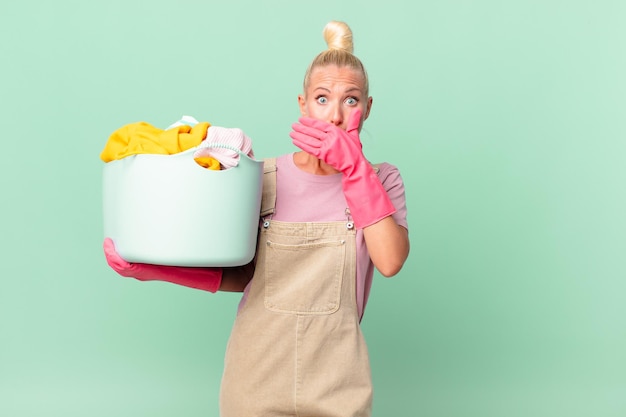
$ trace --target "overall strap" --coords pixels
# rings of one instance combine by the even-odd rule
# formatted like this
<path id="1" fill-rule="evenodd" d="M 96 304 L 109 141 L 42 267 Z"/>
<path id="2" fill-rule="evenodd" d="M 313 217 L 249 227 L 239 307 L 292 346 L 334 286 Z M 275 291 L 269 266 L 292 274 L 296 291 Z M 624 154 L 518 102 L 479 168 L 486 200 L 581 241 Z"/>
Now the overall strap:
<path id="1" fill-rule="evenodd" d="M 264 158 L 264 170 L 262 192 L 262 196 L 260 216 L 263 217 L 268 215 L 274 213 L 275 209 L 276 195 L 276 158 Z"/>

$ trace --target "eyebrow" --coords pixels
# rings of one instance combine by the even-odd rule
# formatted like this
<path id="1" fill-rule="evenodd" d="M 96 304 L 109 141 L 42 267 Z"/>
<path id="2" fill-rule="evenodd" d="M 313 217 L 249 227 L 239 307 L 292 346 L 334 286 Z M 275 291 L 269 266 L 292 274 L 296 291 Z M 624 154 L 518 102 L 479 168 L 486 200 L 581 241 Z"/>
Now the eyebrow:
<path id="1" fill-rule="evenodd" d="M 345 93 L 350 93 L 356 91 L 360 93 L 362 93 L 362 91 L 360 88 L 356 87 L 351 87 L 346 90 L 345 89 Z M 321 90 L 331 93 L 331 90 L 325 87 L 320 87 L 322 86 L 314 88 L 314 92 L 318 91 L 316 90 Z"/>

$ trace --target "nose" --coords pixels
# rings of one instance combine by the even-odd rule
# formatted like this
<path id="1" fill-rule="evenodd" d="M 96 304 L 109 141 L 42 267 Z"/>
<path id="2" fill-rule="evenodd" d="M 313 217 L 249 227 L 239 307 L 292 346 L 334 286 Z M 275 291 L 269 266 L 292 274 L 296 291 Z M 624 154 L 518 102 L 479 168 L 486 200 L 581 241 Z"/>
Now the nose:
<path id="1" fill-rule="evenodd" d="M 340 106 L 335 106 L 332 110 L 330 114 L 330 118 L 329 123 L 333 124 L 336 126 L 341 126 L 343 122 L 343 114 L 342 110 Z"/>

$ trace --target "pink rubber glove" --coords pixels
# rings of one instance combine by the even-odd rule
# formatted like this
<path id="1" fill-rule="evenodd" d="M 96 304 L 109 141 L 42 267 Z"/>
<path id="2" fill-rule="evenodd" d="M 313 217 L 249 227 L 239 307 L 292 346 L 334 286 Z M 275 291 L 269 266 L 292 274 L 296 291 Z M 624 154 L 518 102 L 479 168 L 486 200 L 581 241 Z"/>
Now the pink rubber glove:
<path id="1" fill-rule="evenodd" d="M 361 117 L 361 109 L 355 109 L 349 117 L 347 129 L 343 129 L 330 123 L 306 117 L 301 117 L 298 122 L 292 125 L 293 130 L 290 134 L 294 144 L 301 149 L 323 161 L 343 173 L 342 181 L 343 189 L 352 217 L 357 228 L 363 228 L 371 225 L 392 214 L 396 211 L 376 173 L 363 154 L 358 131 Z"/>
<path id="2" fill-rule="evenodd" d="M 188 267 L 166 266 L 141 263 L 130 263 L 122 259 L 116 251 L 113 240 L 109 238 L 105 238 L 103 245 L 105 255 L 107 262 L 112 269 L 122 276 L 135 278 L 141 281 L 149 281 L 153 280 L 164 281 L 196 289 L 204 290 L 214 293 L 218 290 L 221 284 L 222 276 L 222 268 L 208 268 Z"/>

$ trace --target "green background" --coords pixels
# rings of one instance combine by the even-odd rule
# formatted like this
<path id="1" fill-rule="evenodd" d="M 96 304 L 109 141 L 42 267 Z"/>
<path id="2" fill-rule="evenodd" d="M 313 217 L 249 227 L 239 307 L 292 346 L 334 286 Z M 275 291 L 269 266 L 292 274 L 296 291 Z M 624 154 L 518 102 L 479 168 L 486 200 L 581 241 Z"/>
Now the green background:
<path id="1" fill-rule="evenodd" d="M 624 185 L 626 178 L 626 3 L 622 1 L 489 0 L 393 1 L 66 1 L 5 1 L 0 10 L 0 91 L 2 230 L 0 306 L 0 416 L 75 416 L 216 416 L 222 357 L 239 298 L 238 294 L 211 294 L 163 283 L 144 283 L 120 277 L 107 267 L 102 251 L 101 162 L 98 157 L 110 133 L 125 124 L 143 120 L 163 128 L 187 114 L 219 126 L 242 128 L 253 140 L 258 158 L 295 151 L 287 133 L 298 116 L 297 99 L 306 65 L 325 47 L 320 31 L 329 19 L 347 20 L 355 34 L 355 51 L 369 70 L 374 107 L 362 133 L 366 155 L 374 161 L 391 161 L 400 168 L 406 184 L 412 251 L 403 271 L 390 281 L 377 275 L 363 325 L 370 348 L 375 385 L 374 416 L 480 417 L 626 416 L 626 199 Z"/>

